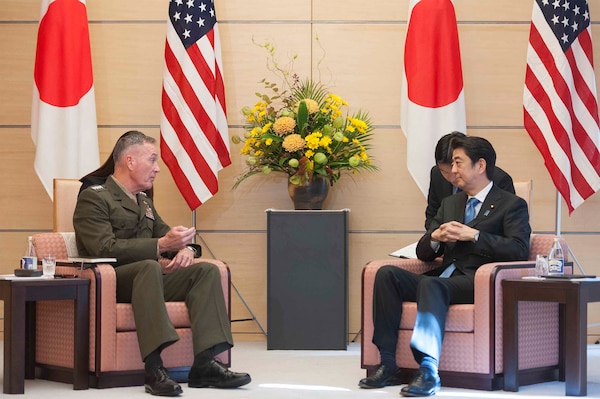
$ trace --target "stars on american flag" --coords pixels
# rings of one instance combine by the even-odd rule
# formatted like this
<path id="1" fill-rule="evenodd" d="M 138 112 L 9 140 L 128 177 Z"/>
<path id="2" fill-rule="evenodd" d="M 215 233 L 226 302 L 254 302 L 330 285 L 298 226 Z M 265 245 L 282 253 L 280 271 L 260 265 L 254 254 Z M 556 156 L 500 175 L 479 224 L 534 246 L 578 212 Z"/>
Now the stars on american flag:
<path id="1" fill-rule="evenodd" d="M 169 15 L 172 23 L 180 39 L 186 48 L 194 44 L 199 38 L 203 36 L 212 29 L 216 21 L 214 7 L 214 0 L 170 0 Z"/>
<path id="2" fill-rule="evenodd" d="M 576 39 L 580 32 L 588 27 L 590 23 L 590 18 L 587 6 L 585 0 L 537 0 L 544 15 L 544 16 L 564 51 L 566 51 Z"/>

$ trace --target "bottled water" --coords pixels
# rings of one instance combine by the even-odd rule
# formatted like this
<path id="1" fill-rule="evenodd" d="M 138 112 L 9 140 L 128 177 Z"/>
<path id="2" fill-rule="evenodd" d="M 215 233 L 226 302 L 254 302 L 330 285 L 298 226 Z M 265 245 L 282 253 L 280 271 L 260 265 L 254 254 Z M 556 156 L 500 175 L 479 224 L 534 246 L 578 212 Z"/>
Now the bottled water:
<path id="1" fill-rule="evenodd" d="M 564 257 L 562 248 L 560 245 L 558 237 L 555 237 L 553 245 L 549 253 L 548 258 L 548 274 L 553 275 L 564 275 Z"/>

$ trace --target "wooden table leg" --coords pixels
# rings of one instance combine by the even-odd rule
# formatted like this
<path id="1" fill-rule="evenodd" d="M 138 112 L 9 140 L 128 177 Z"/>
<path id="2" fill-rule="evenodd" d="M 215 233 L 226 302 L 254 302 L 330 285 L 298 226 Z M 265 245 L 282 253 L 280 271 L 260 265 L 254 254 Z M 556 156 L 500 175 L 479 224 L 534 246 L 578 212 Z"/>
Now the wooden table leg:
<path id="1" fill-rule="evenodd" d="M 504 373 L 504 391 L 518 392 L 518 303 L 512 290 L 503 289 L 503 351 Z"/>
<path id="2" fill-rule="evenodd" d="M 580 300 L 580 294 L 579 290 L 571 290 L 568 294 L 567 300 L 565 306 L 565 340 L 566 360 L 565 370 L 566 396 L 587 396 L 587 302 Z"/>
<path id="3" fill-rule="evenodd" d="M 74 376 L 73 386 L 75 390 L 89 389 L 88 367 L 89 359 L 89 316 L 88 318 L 89 304 L 88 291 L 87 287 L 76 286 L 77 293 L 74 303 L 75 311 L 74 336 L 75 334 L 74 345 L 74 363 L 73 378 Z"/>
<path id="4" fill-rule="evenodd" d="M 5 299 L 5 305 L 4 324 L 5 328 L 4 335 L 4 371 L 3 392 L 7 394 L 24 394 L 25 362 L 25 294 L 22 288 L 12 287 L 10 297 Z"/>

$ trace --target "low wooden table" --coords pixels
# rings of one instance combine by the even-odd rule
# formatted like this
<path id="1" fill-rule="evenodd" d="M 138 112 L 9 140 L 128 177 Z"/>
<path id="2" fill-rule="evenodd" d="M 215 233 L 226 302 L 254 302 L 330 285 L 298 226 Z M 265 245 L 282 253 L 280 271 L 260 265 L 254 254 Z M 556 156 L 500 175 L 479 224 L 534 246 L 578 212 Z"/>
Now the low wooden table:
<path id="1" fill-rule="evenodd" d="M 559 380 L 566 382 L 566 396 L 587 396 L 587 303 L 600 301 L 600 279 L 589 279 L 567 280 L 552 279 L 538 280 L 520 279 L 522 280 L 506 280 L 502 281 L 503 291 L 503 348 L 504 370 L 504 390 L 517 392 L 519 387 L 518 374 L 518 301 L 528 301 L 559 302 Z"/>
<path id="2" fill-rule="evenodd" d="M 24 394 L 24 379 L 35 379 L 35 301 L 50 300 L 74 300 L 75 315 L 74 326 L 74 361 L 73 380 L 74 390 L 88 389 L 89 385 L 88 374 L 89 352 L 89 280 L 77 278 L 60 279 L 32 278 L 23 277 L 16 279 L 0 279 L 0 300 L 4 300 L 4 366 L 3 393 L 8 394 Z"/>

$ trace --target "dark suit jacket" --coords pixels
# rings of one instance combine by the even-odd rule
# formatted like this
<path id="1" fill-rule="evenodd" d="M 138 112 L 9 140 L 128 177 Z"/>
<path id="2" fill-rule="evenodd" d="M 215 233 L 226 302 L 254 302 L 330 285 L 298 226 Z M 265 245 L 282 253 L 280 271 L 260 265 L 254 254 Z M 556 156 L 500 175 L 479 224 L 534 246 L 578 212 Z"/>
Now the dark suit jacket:
<path id="1" fill-rule="evenodd" d="M 429 225 L 437 212 L 443 199 L 453 194 L 453 187 L 442 175 L 437 165 L 431 169 L 430 176 L 430 184 L 428 193 L 425 225 L 425 229 L 429 231 Z M 515 193 L 513 182 L 511 176 L 509 175 L 499 167 L 495 167 L 495 170 L 493 180 L 495 185 L 511 193 Z"/>
<path id="2" fill-rule="evenodd" d="M 494 261 L 508 261 L 527 260 L 529 256 L 529 243 L 531 231 L 527 205 L 523 199 L 505 191 L 494 185 L 488 194 L 476 218 L 472 221 L 468 225 L 480 231 L 478 242 L 469 242 L 441 243 L 440 247 L 436 253 L 431 248 L 431 233 L 442 224 L 451 221 L 463 221 L 464 217 L 467 195 L 463 192 L 452 195 L 444 199 L 437 214 L 432 221 L 427 233 L 420 240 L 417 246 L 417 255 L 419 259 L 430 261 L 441 255 L 444 256 L 440 272 L 453 262 L 464 274 L 473 275 L 480 265 Z"/>

